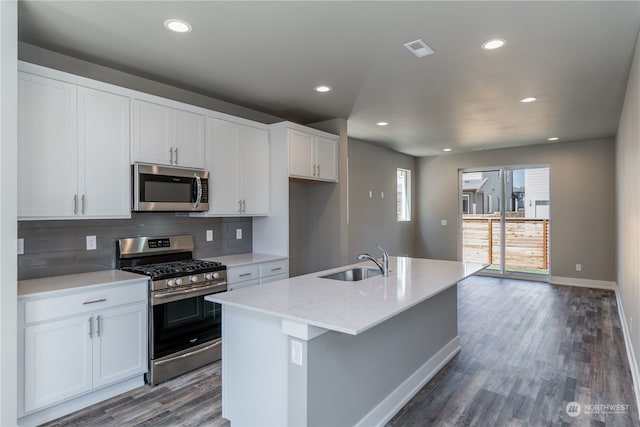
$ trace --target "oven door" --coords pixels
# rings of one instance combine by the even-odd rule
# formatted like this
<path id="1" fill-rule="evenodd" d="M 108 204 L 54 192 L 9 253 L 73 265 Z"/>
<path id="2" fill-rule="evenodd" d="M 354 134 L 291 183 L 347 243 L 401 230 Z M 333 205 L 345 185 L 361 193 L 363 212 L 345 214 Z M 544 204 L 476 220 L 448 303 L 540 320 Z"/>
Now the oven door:
<path id="1" fill-rule="evenodd" d="M 152 359 L 157 359 L 221 337 L 221 304 L 205 301 L 205 295 L 199 295 L 151 306 L 151 325 L 150 355 Z"/>

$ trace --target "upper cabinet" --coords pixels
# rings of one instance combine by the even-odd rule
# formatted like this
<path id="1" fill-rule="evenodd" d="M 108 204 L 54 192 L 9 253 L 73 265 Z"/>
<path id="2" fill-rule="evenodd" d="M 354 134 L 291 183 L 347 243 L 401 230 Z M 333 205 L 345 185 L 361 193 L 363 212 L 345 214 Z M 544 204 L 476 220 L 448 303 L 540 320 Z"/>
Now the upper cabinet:
<path id="1" fill-rule="evenodd" d="M 333 135 L 311 129 L 303 130 L 296 128 L 289 128 L 287 132 L 289 163 L 289 177 L 311 180 L 331 181 L 338 182 L 338 137 Z"/>
<path id="2" fill-rule="evenodd" d="M 145 101 L 134 99 L 133 104 L 133 160 L 140 162 L 198 168 L 204 168 L 204 151 L 205 117 L 202 115 Z"/>
<path id="3" fill-rule="evenodd" d="M 210 171 L 209 198 L 210 209 L 207 214 L 211 216 L 257 216 L 269 214 L 269 137 L 267 129 L 208 117 L 207 122 L 206 157 L 206 169 Z"/>
<path id="4" fill-rule="evenodd" d="M 18 112 L 19 163 L 18 172 L 18 218 L 22 220 L 37 219 L 115 218 L 130 217 L 129 124 L 130 106 L 128 97 L 19 71 L 18 82 L 19 101 Z"/>

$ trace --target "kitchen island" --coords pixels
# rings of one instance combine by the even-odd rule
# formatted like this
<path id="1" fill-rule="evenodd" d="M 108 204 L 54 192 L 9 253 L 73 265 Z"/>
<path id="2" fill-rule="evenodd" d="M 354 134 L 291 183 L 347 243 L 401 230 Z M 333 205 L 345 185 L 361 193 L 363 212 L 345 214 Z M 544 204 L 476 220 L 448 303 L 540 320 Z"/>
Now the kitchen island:
<path id="1" fill-rule="evenodd" d="M 483 269 L 487 265 L 391 256 L 389 277 L 377 276 L 353 282 L 320 277 L 355 267 L 374 266 L 370 261 L 205 297 L 223 306 L 222 355 L 222 398 L 223 416 L 231 421 L 232 426 L 255 425 L 337 426 L 350 425 L 379 425 L 387 421 L 460 350 L 457 332 L 457 282 Z"/>

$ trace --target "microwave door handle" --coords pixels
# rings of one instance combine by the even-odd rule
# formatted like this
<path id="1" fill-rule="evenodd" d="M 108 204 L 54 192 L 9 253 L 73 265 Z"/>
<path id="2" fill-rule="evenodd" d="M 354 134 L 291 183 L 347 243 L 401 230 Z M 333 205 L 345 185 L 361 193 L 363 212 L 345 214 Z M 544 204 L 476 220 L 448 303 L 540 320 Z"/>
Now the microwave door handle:
<path id="1" fill-rule="evenodd" d="M 196 174 L 198 173 L 194 173 L 195 181 L 196 179 L 197 195 L 196 200 L 193 206 L 194 208 L 198 207 L 201 201 L 202 195 L 202 187 L 201 178 Z"/>

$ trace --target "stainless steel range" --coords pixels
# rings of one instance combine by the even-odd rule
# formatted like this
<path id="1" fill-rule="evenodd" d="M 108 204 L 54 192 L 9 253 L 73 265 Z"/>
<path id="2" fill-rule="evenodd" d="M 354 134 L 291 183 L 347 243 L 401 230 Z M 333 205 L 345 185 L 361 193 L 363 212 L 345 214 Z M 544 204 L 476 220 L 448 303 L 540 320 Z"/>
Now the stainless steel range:
<path id="1" fill-rule="evenodd" d="M 228 290 L 226 268 L 222 263 L 192 259 L 194 246 L 192 235 L 123 238 L 117 241 L 117 251 L 118 268 L 131 272 L 150 276 L 149 319 L 149 371 L 146 377 L 147 382 L 154 385 L 221 358 L 221 305 L 203 300 L 204 296 Z"/>

